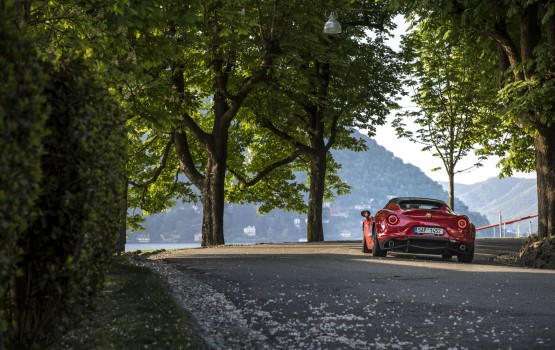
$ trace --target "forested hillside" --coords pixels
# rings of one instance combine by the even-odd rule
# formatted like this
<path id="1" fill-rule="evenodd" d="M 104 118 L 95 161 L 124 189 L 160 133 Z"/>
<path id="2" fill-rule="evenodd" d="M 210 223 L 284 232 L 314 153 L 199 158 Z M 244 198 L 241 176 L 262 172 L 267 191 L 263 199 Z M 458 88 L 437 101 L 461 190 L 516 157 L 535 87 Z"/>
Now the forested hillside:
<path id="1" fill-rule="evenodd" d="M 333 153 L 337 162 L 344 166 L 339 173 L 340 177 L 352 187 L 351 194 L 337 198 L 335 204 L 341 207 L 347 207 L 352 204 L 369 209 L 374 213 L 385 205 L 390 197 L 415 196 L 441 199 L 448 202 L 448 194 L 440 184 L 427 177 L 422 170 L 411 164 L 407 164 L 373 140 L 360 135 L 365 138 L 368 148 L 366 152 L 338 151 Z M 454 212 L 468 215 L 477 227 L 489 224 L 486 217 L 477 212 L 471 211 L 466 204 L 456 198 Z"/>
<path id="2" fill-rule="evenodd" d="M 370 209 L 373 213 L 383 207 L 389 198 L 397 196 L 418 196 L 436 198 L 448 201 L 448 195 L 441 185 L 427 177 L 420 169 L 410 164 L 406 164 L 372 139 L 361 135 L 366 141 L 369 150 L 362 152 L 356 152 L 344 150 L 332 152 L 335 160 L 343 166 L 338 175 L 352 187 L 350 194 L 338 197 L 333 202 L 327 203 L 324 209 L 325 240 L 359 239 L 360 234 L 360 209 Z M 306 238 L 305 215 L 293 212 L 284 212 L 276 210 L 262 216 L 257 214 L 256 206 L 226 204 L 225 212 L 225 233 L 226 243 L 299 241 Z M 200 232 L 202 218 L 200 205 L 185 203 L 177 205 L 166 212 L 148 216 L 144 226 L 147 232 L 130 234 L 129 241 L 133 242 L 139 237 L 148 236 L 152 242 L 164 240 L 168 241 L 191 242 Z M 476 226 L 488 225 L 486 217 L 476 212 L 471 212 L 463 202 L 456 200 L 455 211 L 469 215 Z M 245 233 L 245 228 L 251 228 L 250 235 Z"/>

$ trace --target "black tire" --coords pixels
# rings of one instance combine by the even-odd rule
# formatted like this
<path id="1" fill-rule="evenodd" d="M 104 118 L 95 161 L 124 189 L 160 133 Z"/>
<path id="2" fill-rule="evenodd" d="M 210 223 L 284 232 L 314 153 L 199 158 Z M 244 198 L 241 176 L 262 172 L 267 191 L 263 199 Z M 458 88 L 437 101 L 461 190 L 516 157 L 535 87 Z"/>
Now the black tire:
<path id="1" fill-rule="evenodd" d="M 362 247 L 362 252 L 365 253 L 369 253 L 371 252 L 370 248 L 369 250 L 366 243 L 366 237 L 363 230 Z"/>
<path id="2" fill-rule="evenodd" d="M 473 261 L 474 255 L 474 249 L 472 248 L 469 252 L 462 254 L 460 254 L 457 256 L 458 262 L 463 263 L 470 263 Z"/>
<path id="3" fill-rule="evenodd" d="M 387 253 L 387 251 L 380 248 L 375 231 L 374 227 L 373 230 L 373 248 L 372 252 L 373 256 L 378 257 L 386 257 Z"/>

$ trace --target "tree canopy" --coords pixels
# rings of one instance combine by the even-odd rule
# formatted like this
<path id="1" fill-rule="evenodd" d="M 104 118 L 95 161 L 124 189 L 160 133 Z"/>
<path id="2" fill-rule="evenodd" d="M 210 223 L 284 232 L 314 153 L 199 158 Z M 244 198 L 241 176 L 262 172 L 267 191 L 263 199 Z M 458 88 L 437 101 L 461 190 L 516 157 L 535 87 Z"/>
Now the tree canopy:
<path id="1" fill-rule="evenodd" d="M 307 236 L 308 241 L 324 241 L 322 221 L 322 205 L 324 200 L 332 198 L 336 194 L 345 194 L 349 188 L 337 176 L 337 170 L 342 166 L 334 161 L 330 149 L 342 149 L 363 150 L 366 146 L 358 139 L 351 136 L 355 129 L 366 129 L 371 136 L 377 125 L 383 124 L 389 111 L 396 107 L 395 96 L 401 91 L 399 74 L 402 70 L 400 57 L 385 43 L 393 26 L 393 12 L 385 12 L 381 6 L 374 4 L 365 8 L 365 22 L 358 22 L 348 14 L 361 10 L 347 8 L 342 34 L 330 36 L 321 34 L 322 26 L 299 26 L 298 31 L 289 37 L 287 44 L 289 51 L 285 52 L 275 70 L 276 78 L 260 98 L 262 106 L 279 106 L 284 116 L 276 117 L 275 108 L 259 108 L 257 114 L 261 125 L 271 131 L 286 143 L 296 148 L 304 161 L 304 169 L 309 175 L 308 219 Z"/>

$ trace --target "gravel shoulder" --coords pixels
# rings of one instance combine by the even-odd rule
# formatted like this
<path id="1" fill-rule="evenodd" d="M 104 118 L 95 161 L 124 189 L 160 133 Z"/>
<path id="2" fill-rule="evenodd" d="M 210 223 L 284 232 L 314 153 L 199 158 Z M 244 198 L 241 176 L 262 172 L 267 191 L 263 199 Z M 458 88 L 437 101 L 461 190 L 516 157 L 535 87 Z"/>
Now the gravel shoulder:
<path id="1" fill-rule="evenodd" d="M 211 286 L 185 274 L 174 266 L 164 263 L 163 259 L 172 253 L 164 252 L 160 254 L 151 255 L 148 259 L 135 259 L 135 263 L 140 266 L 146 267 L 159 274 L 166 283 L 171 294 L 183 309 L 191 316 L 193 322 L 188 326 L 195 331 L 201 340 L 201 349 L 270 349 L 265 343 L 266 339 L 264 335 L 250 328 L 246 320 L 242 315 L 240 310 L 223 294 L 215 290 Z"/>

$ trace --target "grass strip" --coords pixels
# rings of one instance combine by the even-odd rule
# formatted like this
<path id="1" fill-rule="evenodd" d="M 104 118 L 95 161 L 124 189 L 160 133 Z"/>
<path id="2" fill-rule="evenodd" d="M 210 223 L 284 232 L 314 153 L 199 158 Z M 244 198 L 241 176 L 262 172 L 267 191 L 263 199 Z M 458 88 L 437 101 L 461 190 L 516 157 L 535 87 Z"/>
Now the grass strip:
<path id="1" fill-rule="evenodd" d="M 85 316 L 83 321 L 75 328 L 66 333 L 58 343 L 53 345 L 53 349 L 96 349 L 100 350 L 111 349 L 123 350 L 128 349 L 199 349 L 200 347 L 195 339 L 189 318 L 169 294 L 165 286 L 158 275 L 146 268 L 136 266 L 128 262 L 126 256 L 116 257 L 109 271 L 105 285 L 97 300 L 95 309 Z"/>

